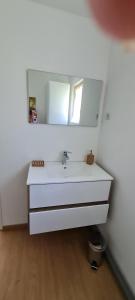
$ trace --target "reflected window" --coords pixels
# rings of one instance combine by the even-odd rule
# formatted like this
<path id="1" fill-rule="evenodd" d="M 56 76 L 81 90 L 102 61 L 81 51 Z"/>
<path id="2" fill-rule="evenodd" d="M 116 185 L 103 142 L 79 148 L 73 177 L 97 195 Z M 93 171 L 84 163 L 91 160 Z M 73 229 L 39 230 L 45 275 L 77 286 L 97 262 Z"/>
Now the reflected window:
<path id="1" fill-rule="evenodd" d="M 83 80 L 80 81 L 80 82 L 74 85 L 73 92 L 72 108 L 71 123 L 78 124 L 80 123 L 80 117 L 81 107 L 82 101 L 83 85 Z"/>

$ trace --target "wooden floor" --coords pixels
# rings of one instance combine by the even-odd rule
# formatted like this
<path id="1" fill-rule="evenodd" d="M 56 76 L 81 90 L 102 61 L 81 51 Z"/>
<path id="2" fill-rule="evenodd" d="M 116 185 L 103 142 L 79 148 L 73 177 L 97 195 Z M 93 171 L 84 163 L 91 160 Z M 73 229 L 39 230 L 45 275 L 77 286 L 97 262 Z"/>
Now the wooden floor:
<path id="1" fill-rule="evenodd" d="M 121 300 L 125 299 L 114 277 L 105 261 L 102 266 L 98 271 L 92 271 L 89 266 L 87 259 L 87 246 L 88 230 L 84 229 L 51 233 L 39 236 L 29 236 L 26 230 L 22 229 L 23 230 L 0 232 L 0 300 Z"/>

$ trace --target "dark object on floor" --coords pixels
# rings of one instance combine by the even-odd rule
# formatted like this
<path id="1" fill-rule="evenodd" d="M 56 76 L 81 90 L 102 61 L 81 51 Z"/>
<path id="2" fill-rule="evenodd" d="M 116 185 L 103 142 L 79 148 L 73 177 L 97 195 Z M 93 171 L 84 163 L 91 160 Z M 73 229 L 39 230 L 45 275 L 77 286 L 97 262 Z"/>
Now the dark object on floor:
<path id="1" fill-rule="evenodd" d="M 93 260 L 91 263 L 91 268 L 94 270 L 98 270 L 97 262 Z"/>
<path id="2" fill-rule="evenodd" d="M 89 245 L 89 262 L 93 270 L 98 270 L 102 262 L 102 257 L 104 250 L 105 252 L 106 247 L 106 243 L 101 234 L 96 226 L 92 226 L 90 229 Z"/>

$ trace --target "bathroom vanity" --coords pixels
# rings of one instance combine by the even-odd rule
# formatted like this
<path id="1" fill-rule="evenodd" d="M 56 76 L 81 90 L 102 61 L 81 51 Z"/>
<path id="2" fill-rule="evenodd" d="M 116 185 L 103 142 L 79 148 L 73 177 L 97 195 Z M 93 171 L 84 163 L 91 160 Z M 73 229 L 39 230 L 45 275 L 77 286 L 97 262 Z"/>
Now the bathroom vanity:
<path id="1" fill-rule="evenodd" d="M 105 223 L 107 220 L 109 205 L 109 193 L 113 177 L 111 176 L 96 164 L 90 166 L 83 162 L 69 162 L 67 168 L 64 168 L 60 162 L 52 163 L 48 162 L 43 168 L 33 167 L 30 165 L 27 182 L 29 193 L 29 230 L 30 234 L 35 234 L 66 229 L 93 225 Z"/>

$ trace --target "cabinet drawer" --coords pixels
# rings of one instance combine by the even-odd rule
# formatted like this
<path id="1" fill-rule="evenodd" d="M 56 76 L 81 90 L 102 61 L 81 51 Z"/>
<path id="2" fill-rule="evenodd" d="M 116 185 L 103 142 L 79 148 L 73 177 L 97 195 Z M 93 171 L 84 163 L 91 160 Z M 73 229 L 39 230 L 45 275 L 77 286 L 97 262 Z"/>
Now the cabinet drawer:
<path id="1" fill-rule="evenodd" d="M 52 210 L 36 212 L 32 212 L 29 214 L 29 218 L 30 234 L 36 234 L 46 232 L 54 231 L 72 228 L 79 227 L 88 226 L 92 225 L 105 223 L 107 219 L 107 216 L 109 205 L 107 204 L 103 205 L 87 206 L 82 207 Z"/>
<path id="2" fill-rule="evenodd" d="M 67 205 L 79 203 L 88 203 L 93 202 L 106 201 L 108 200 L 111 183 L 111 181 L 100 181 L 96 182 L 87 182 L 71 183 L 57 184 L 35 185 L 30 185 L 29 190 L 30 208 L 50 207 L 53 206 Z"/>

